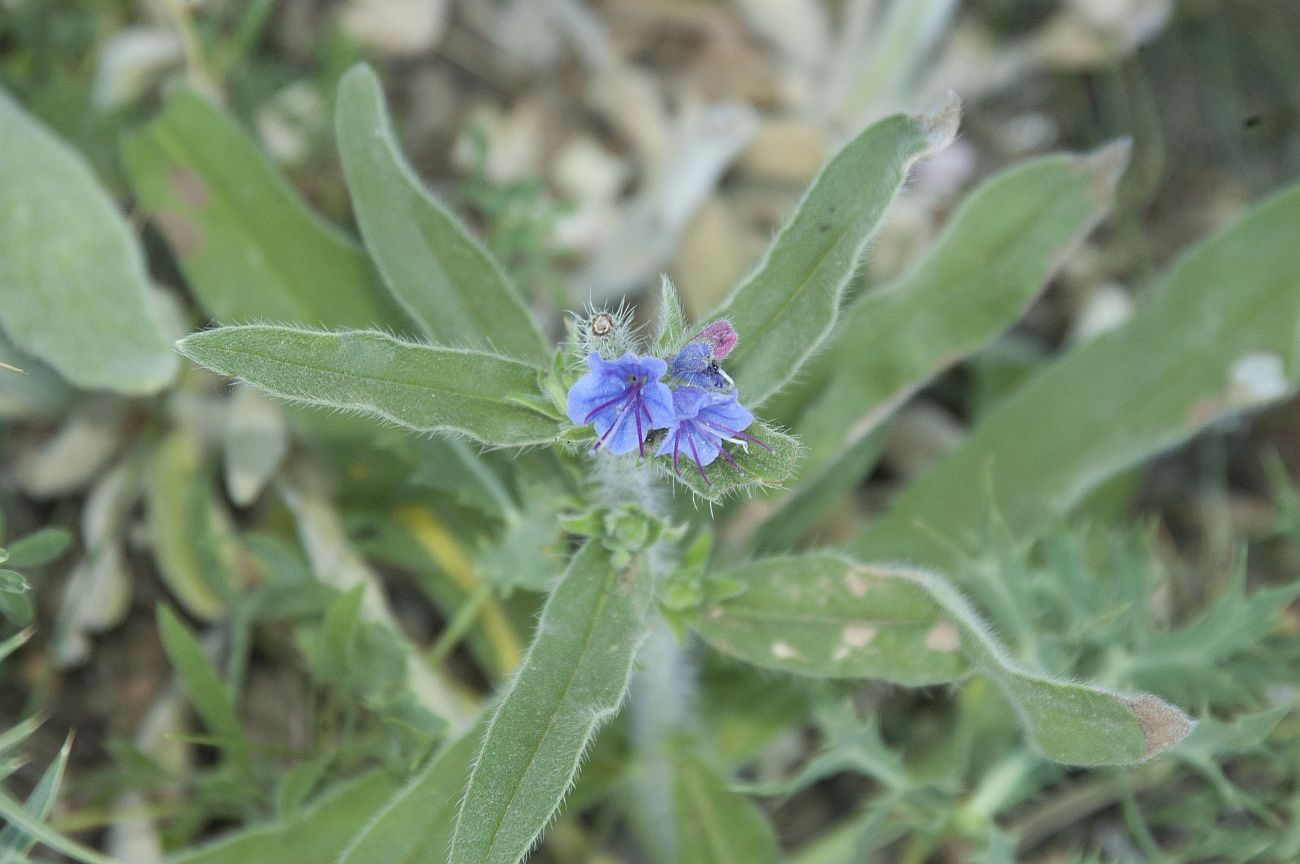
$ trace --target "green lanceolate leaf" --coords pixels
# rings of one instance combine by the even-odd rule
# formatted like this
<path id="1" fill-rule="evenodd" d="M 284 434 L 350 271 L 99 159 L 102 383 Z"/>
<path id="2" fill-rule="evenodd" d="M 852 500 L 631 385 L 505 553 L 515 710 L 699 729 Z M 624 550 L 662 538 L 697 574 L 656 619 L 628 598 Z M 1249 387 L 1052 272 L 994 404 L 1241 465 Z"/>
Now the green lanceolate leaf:
<path id="1" fill-rule="evenodd" d="M 181 89 L 170 96 L 161 115 L 144 129 L 123 141 L 123 157 L 135 195 L 168 241 L 196 299 L 213 319 L 224 322 L 266 320 L 329 327 L 406 327 L 406 322 L 383 288 L 365 253 L 342 233 L 309 210 L 284 178 L 234 122 L 196 93 Z"/>
<path id="2" fill-rule="evenodd" d="M 176 362 L 167 349 L 167 336 L 150 291 L 143 256 L 123 217 L 81 156 L 32 117 L 0 89 L 0 295 L 0 326 L 10 342 L 48 364 L 74 385 L 90 389 L 107 389 L 128 394 L 150 394 L 163 388 L 175 374 Z"/>
<path id="3" fill-rule="evenodd" d="M 752 535 L 756 551 L 771 553 L 793 549 L 803 536 L 824 517 L 838 508 L 871 471 L 881 458 L 887 439 L 888 427 L 879 426 L 839 454 L 822 470 L 802 482 L 790 482 L 791 492 L 778 502 Z"/>
<path id="4" fill-rule="evenodd" d="M 927 572 L 899 570 L 900 575 L 925 588 L 949 615 L 962 651 L 975 666 L 991 678 L 1014 707 L 1031 738 L 1047 757 L 1066 764 L 1087 765 L 1128 764 L 1151 759 L 1178 743 L 1190 733 L 1194 724 L 1182 711 L 1151 694 L 1125 694 L 1033 673 L 1017 666 L 996 641 L 965 599 L 945 580 Z"/>
<path id="5" fill-rule="evenodd" d="M 509 353 L 540 363 L 548 361 L 551 353 L 518 292 L 494 259 L 426 189 L 403 158 L 385 107 L 378 77 L 368 65 L 358 65 L 340 81 L 336 117 L 337 138 L 356 217 L 366 244 L 391 291 L 432 340 L 443 343 Z"/>
<path id="6" fill-rule="evenodd" d="M 622 570 L 613 568 L 610 554 L 598 540 L 590 540 L 579 550 L 547 601 L 528 654 L 492 716 L 459 811 L 449 860 L 454 864 L 516 864 L 530 848 L 558 808 L 571 785 L 582 756 L 596 729 L 616 712 L 628 685 L 634 657 L 645 632 L 645 618 L 650 597 L 649 584 L 638 557 Z"/>
<path id="7" fill-rule="evenodd" d="M 198 715 L 211 734 L 245 771 L 251 771 L 251 750 L 245 737 L 231 698 L 219 676 L 194 636 L 173 612 L 165 606 L 158 606 L 157 621 L 164 649 L 169 661 L 179 677 Z"/>
<path id="8" fill-rule="evenodd" d="M 64 553 L 71 542 L 71 535 L 66 530 L 57 528 L 43 528 L 21 538 L 8 547 L 8 556 L 7 565 L 15 567 L 35 567 L 49 563 Z"/>
<path id="9" fill-rule="evenodd" d="M 835 553 L 766 558 L 716 576 L 747 587 L 739 596 L 704 608 L 697 623 L 698 632 L 717 649 L 760 666 L 801 674 L 839 678 L 878 678 L 912 687 L 956 680 L 971 670 L 966 657 L 936 637 L 943 634 L 944 611 L 926 591 L 914 583 L 853 562 Z"/>
<path id="10" fill-rule="evenodd" d="M 290 818 L 246 829 L 206 846 L 185 851 L 169 859 L 169 864 L 280 864 L 291 861 L 297 864 L 336 864 L 339 856 L 357 834 L 362 831 L 373 814 L 382 808 L 402 786 L 403 777 L 384 769 L 378 769 L 337 785 L 319 798 L 298 809 Z"/>
<path id="11" fill-rule="evenodd" d="M 228 515 L 214 497 L 207 471 L 196 443 L 186 434 L 175 431 L 161 442 L 150 467 L 146 498 L 152 525 L 152 541 L 155 561 L 168 588 L 190 615 L 207 620 L 217 618 L 223 610 L 225 598 L 233 593 L 237 570 L 234 528 Z"/>
<path id="12" fill-rule="evenodd" d="M 357 639 L 361 616 L 361 609 L 366 586 L 363 582 L 341 594 L 329 607 L 322 622 L 323 658 L 327 673 L 333 678 L 343 680 L 354 666 Z"/>
<path id="13" fill-rule="evenodd" d="M 963 445 L 901 494 L 888 514 L 853 542 L 856 555 L 905 558 L 932 566 L 953 567 L 970 551 L 993 512 L 1014 536 L 1029 536 L 1107 477 L 1157 451 L 1182 442 L 1219 418 L 1288 396 L 1300 381 L 1300 271 L 1295 266 L 1295 226 L 1300 223 L 1300 186 L 1294 186 L 1252 209 L 1247 215 L 1185 256 L 1165 278 L 1151 301 L 1129 324 L 1067 354 L 1006 400 L 980 423 Z"/>
<path id="14" fill-rule="evenodd" d="M 749 784 L 733 784 L 733 788 L 752 794 L 767 796 L 790 796 L 828 777 L 847 771 L 869 777 L 892 791 L 906 791 L 913 782 L 902 755 L 889 747 L 881 737 L 877 716 L 872 715 L 864 721 L 859 719 L 851 702 L 827 702 L 816 709 L 817 727 L 823 742 L 821 751 L 808 760 L 797 772 L 779 780 Z"/>
<path id="15" fill-rule="evenodd" d="M 1040 675 L 1018 667 L 995 641 L 968 603 L 942 578 L 917 570 L 861 564 L 834 553 L 764 559 L 720 575 L 749 587 L 739 596 L 703 609 L 696 626 L 701 635 L 716 648 L 758 665 L 811 676 L 877 678 L 913 686 L 954 680 L 975 669 L 989 676 L 1013 705 L 1032 739 L 1048 758 L 1068 764 L 1129 764 L 1154 757 L 1186 736 L 1193 726 L 1183 713 L 1154 696 L 1121 694 Z"/>
<path id="16" fill-rule="evenodd" d="M 745 796 L 730 789 L 716 771 L 697 757 L 684 755 L 673 760 L 673 810 L 676 853 L 673 860 L 679 864 L 774 864 L 782 858 L 772 827 L 762 812 Z"/>
<path id="17" fill-rule="evenodd" d="M 756 421 L 744 431 L 766 446 L 750 443 L 745 449 L 734 445 L 725 445 L 735 462 L 735 466 L 720 457 L 701 472 L 687 450 L 681 452 L 675 469 L 671 453 L 654 459 L 655 466 L 664 476 L 673 477 L 700 497 L 712 501 L 721 501 L 739 492 L 760 487 L 773 488 L 778 487 L 790 476 L 802 450 L 799 440 Z"/>
<path id="18" fill-rule="evenodd" d="M 23 575 L 15 571 L 5 568 L 0 568 L 0 593 L 19 594 L 25 594 L 32 588 Z"/>
<path id="19" fill-rule="evenodd" d="M 845 285 L 857 267 L 863 250 L 904 183 L 911 165 L 928 153 L 946 146 L 956 132 L 959 107 L 955 100 L 934 115 L 913 117 L 897 114 L 868 128 L 836 155 L 815 180 L 789 223 L 776 239 L 759 268 L 733 291 L 711 317 L 730 319 L 740 339 L 727 363 L 745 405 L 758 406 L 790 380 L 832 329 Z"/>
<path id="20" fill-rule="evenodd" d="M 685 314 L 678 294 L 673 284 L 666 275 L 661 275 L 661 284 L 657 330 L 654 342 L 655 348 L 654 353 L 658 356 L 667 356 L 679 349 L 687 337 Z"/>
<path id="21" fill-rule="evenodd" d="M 460 433 L 490 445 L 521 446 L 553 442 L 561 430 L 557 422 L 523 403 L 538 392 L 537 369 L 520 362 L 484 352 L 439 347 L 403 341 L 383 333 L 363 331 L 328 332 L 269 325 L 219 327 L 193 334 L 177 343 L 177 349 L 194 362 L 288 400 L 374 417 L 414 431 Z"/>
<path id="22" fill-rule="evenodd" d="M 340 864 L 422 864 L 446 859 L 455 818 L 456 808 L 467 781 L 475 753 L 482 738 L 482 726 L 476 726 L 445 747 L 404 787 L 378 812 L 341 857 Z"/>
<path id="23" fill-rule="evenodd" d="M 942 370 L 984 345 L 1012 324 L 1044 286 L 1048 278 L 1111 207 L 1116 182 L 1127 161 L 1128 144 L 1118 144 L 1088 156 L 1055 155 L 1024 163 L 986 182 L 963 203 L 929 255 L 892 285 L 862 295 L 849 307 L 838 324 L 829 349 L 814 360 L 808 381 L 816 388 L 795 426 L 809 451 L 800 472 L 812 482 L 840 473 L 839 461 L 908 396 Z"/>

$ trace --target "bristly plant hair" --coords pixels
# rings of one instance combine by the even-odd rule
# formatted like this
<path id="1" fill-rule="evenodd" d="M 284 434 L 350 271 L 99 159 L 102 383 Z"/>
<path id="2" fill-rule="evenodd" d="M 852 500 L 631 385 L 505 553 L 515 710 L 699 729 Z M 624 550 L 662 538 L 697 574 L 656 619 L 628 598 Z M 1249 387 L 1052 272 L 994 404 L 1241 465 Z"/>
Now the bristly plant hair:
<path id="1" fill-rule="evenodd" d="M 613 360 L 630 353 L 638 354 L 644 351 L 641 325 L 634 325 L 635 309 L 623 298 L 614 309 L 604 305 L 587 304 L 581 312 L 570 313 L 570 333 L 576 339 L 577 357 L 569 356 L 569 361 L 579 363 L 579 368 L 572 370 L 581 374 L 581 365 L 589 354 L 595 353 L 607 360 Z"/>

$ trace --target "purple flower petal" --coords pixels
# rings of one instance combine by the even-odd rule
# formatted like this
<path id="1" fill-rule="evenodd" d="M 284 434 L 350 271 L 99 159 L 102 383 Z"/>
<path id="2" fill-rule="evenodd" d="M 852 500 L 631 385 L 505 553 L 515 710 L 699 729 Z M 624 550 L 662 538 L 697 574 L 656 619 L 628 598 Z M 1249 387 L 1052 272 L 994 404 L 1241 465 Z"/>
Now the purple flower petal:
<path id="1" fill-rule="evenodd" d="M 753 414 L 738 403 L 735 392 L 720 393 L 684 384 L 673 391 L 673 402 L 676 413 L 655 455 L 673 455 L 675 473 L 680 477 L 680 460 L 684 456 L 694 462 L 707 483 L 709 478 L 703 468 L 712 463 L 720 454 L 735 467 L 735 462 L 722 448 L 723 440 L 755 440 L 742 432 L 754 421 Z"/>
<path id="2" fill-rule="evenodd" d="M 738 340 L 738 336 L 729 321 L 724 319 L 713 323 L 704 328 L 692 341 L 701 340 L 709 344 L 713 358 L 719 360 L 725 359 L 732 351 Z"/>
<path id="3" fill-rule="evenodd" d="M 688 343 L 671 359 L 670 367 L 674 377 L 695 386 L 714 389 L 724 389 L 732 386 L 731 379 L 721 370 L 709 344 L 703 341 L 693 341 Z"/>
<path id="4" fill-rule="evenodd" d="M 593 352 L 587 359 L 589 371 L 575 382 L 567 394 L 566 414 L 578 426 L 593 425 L 597 438 L 597 447 L 604 447 L 615 455 L 643 449 L 645 438 L 651 430 L 665 428 L 673 415 L 671 390 L 659 380 L 667 372 L 667 364 L 661 359 L 650 357 L 643 358 L 628 354 L 616 360 L 608 361 Z"/>

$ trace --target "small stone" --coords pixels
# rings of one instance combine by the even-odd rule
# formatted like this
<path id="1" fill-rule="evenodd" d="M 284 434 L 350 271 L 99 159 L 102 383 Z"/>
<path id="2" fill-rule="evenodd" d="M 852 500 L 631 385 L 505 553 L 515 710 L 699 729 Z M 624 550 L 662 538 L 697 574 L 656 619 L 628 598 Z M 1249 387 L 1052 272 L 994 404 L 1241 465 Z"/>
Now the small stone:
<path id="1" fill-rule="evenodd" d="M 803 185 L 815 177 L 828 156 L 826 142 L 821 132 L 814 127 L 792 120 L 776 120 L 764 124 L 739 158 L 738 166 L 743 171 L 763 180 Z"/>

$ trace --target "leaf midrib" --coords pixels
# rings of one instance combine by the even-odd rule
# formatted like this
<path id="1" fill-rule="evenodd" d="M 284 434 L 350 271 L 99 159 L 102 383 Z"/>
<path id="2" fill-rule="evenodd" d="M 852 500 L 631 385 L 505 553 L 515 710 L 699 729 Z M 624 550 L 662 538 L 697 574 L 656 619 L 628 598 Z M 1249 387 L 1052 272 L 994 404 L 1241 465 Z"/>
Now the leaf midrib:
<path id="1" fill-rule="evenodd" d="M 501 837 L 500 829 L 524 781 L 535 763 L 542 744 L 554 726 L 561 708 L 567 700 L 579 671 L 583 666 L 596 630 L 600 615 L 608 601 L 612 582 L 618 571 L 610 569 L 604 578 L 600 595 L 589 619 L 589 625 L 585 633 L 579 653 L 579 661 L 573 665 L 573 669 L 549 716 L 541 733 L 536 739 L 537 745 L 533 747 L 527 763 L 519 775 L 504 805 L 500 809 L 500 815 L 491 832 L 491 838 L 484 861 L 490 861 Z M 527 670 L 521 668 L 518 674 L 525 675 Z"/>
<path id="2" fill-rule="evenodd" d="M 519 337 L 518 326 L 521 322 L 531 345 L 541 345 L 545 354 L 545 341 L 532 318 L 524 299 L 491 253 L 458 222 L 453 214 L 438 201 L 417 176 L 402 152 L 389 115 L 384 109 L 382 92 L 375 92 L 358 111 L 371 121 L 369 125 L 381 130 L 382 153 L 376 153 L 376 157 L 387 157 L 387 164 L 380 164 L 380 158 L 370 159 L 362 142 L 360 157 L 372 171 L 387 173 L 398 182 L 402 209 L 414 224 L 421 243 L 449 286 L 456 286 L 455 281 L 444 265 L 444 258 L 437 253 L 437 240 L 426 216 L 431 211 L 434 218 L 449 224 L 453 242 L 463 243 L 491 275 L 500 292 L 511 306 L 512 317 L 508 322 L 512 337 Z M 487 334 L 498 328 L 498 323 L 487 310 L 471 302 L 457 290 L 451 290 L 452 295 L 460 311 L 475 327 L 484 340 L 490 344 Z M 413 315 L 422 319 L 426 317 L 426 309 L 416 309 L 417 304 L 403 295 L 400 303 L 411 308 Z M 383 263 L 377 260 L 384 279 L 389 278 Z"/>
<path id="3" fill-rule="evenodd" d="M 504 399 L 493 399 L 472 391 L 465 391 L 443 386 L 437 387 L 412 383 L 407 381 L 370 374 L 365 375 L 311 366 L 245 350 L 224 346 L 213 347 L 209 346 L 208 351 L 227 353 L 241 357 L 249 357 L 292 369 L 310 371 L 320 374 L 354 378 L 364 381 L 373 381 L 413 390 L 459 396 L 475 401 L 495 406 L 507 407 L 517 410 L 526 410 L 519 403 Z M 505 358 L 491 358 L 497 360 Z"/>
<path id="4" fill-rule="evenodd" d="M 858 208 L 854 219 L 845 221 L 842 228 L 835 234 L 833 242 L 828 243 L 812 264 L 807 269 L 804 276 L 794 291 L 789 293 L 777 309 L 763 320 L 760 327 L 752 334 L 745 334 L 751 342 L 769 331 L 773 322 L 784 315 L 792 303 L 801 296 L 831 253 L 837 248 L 852 226 L 858 224 L 870 207 L 864 206 Z M 751 285 L 764 279 L 772 256 L 780 250 L 782 241 L 788 233 L 793 231 L 803 212 L 801 207 L 791 222 L 778 238 L 760 272 L 736 293 L 738 298 Z M 896 196 L 900 183 L 892 183 L 893 192 L 885 206 L 878 208 L 883 213 Z M 741 345 L 740 356 L 736 358 L 737 366 L 749 354 L 750 348 Z M 816 348 L 811 343 L 800 356 L 798 365 Z M 768 392 L 760 395 L 756 401 L 760 402 L 767 398 L 775 388 L 768 386 Z M 823 328 L 823 333 L 827 332 L 833 324 Z M 827 177 L 825 172 L 818 179 Z M 728 309 L 733 304 L 728 302 Z"/>

